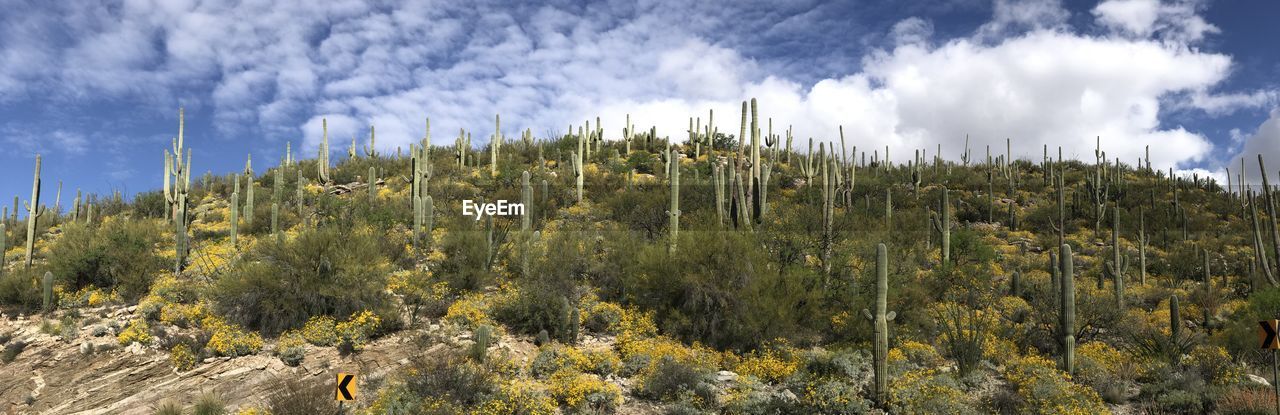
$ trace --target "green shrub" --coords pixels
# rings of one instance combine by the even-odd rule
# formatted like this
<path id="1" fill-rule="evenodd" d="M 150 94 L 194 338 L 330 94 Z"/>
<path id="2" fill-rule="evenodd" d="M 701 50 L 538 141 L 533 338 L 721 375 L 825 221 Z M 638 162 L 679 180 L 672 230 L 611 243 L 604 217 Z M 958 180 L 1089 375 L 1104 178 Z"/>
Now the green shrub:
<path id="1" fill-rule="evenodd" d="M 653 373 L 644 378 L 639 393 L 643 396 L 660 400 L 673 401 L 679 399 L 682 394 L 691 393 L 703 403 L 710 404 L 715 403 L 715 390 L 712 381 L 712 373 L 692 365 L 682 363 L 669 356 L 665 356 L 658 361 Z"/>
<path id="2" fill-rule="evenodd" d="M 14 361 L 18 355 L 24 351 L 27 345 L 26 341 L 20 340 L 7 343 L 2 353 L 0 353 L 0 362 L 6 363 L 10 363 Z"/>
<path id="3" fill-rule="evenodd" d="M 665 243 L 649 244 L 633 248 L 637 263 L 623 274 L 628 301 L 645 309 L 654 310 L 659 327 L 687 342 L 699 341 L 715 347 L 729 349 L 750 349 L 760 346 L 764 341 L 781 338 L 800 342 L 814 335 L 816 328 L 828 324 L 827 313 L 822 310 L 822 290 L 810 289 L 822 281 L 812 269 L 792 267 L 779 270 L 769 264 L 769 258 L 752 233 L 726 232 L 682 232 L 678 248 L 670 253 Z"/>
<path id="4" fill-rule="evenodd" d="M 310 381 L 298 379 L 294 376 L 285 375 L 273 381 L 272 385 L 265 390 L 271 391 L 266 400 L 266 410 L 273 415 L 307 415 L 337 413 L 338 407 L 334 399 L 334 384 L 321 381 Z M 331 377 L 328 382 L 336 382 Z"/>
<path id="5" fill-rule="evenodd" d="M 222 415 L 227 413 L 225 406 L 225 402 L 218 396 L 212 393 L 206 393 L 198 397 L 192 409 L 192 415 Z"/>
<path id="6" fill-rule="evenodd" d="M 40 286 L 38 282 L 45 272 L 39 267 L 19 268 L 0 273 L 0 304 L 13 308 L 20 313 L 38 310 L 42 307 L 42 295 Z"/>
<path id="7" fill-rule="evenodd" d="M 160 229 L 157 222 L 136 220 L 108 220 L 92 227 L 81 224 L 67 224 L 63 226 L 63 235 L 56 240 L 49 249 L 48 260 L 49 270 L 70 292 L 91 285 L 107 290 L 117 289 L 126 300 L 132 301 L 146 294 L 155 275 L 170 265 L 153 251 L 155 246 L 159 242 Z"/>
<path id="8" fill-rule="evenodd" d="M 463 356 L 451 353 L 440 353 L 434 355 L 417 357 L 411 361 L 405 383 L 409 391 L 419 397 L 437 398 L 457 405 L 469 407 L 483 402 L 498 391 L 498 377 L 486 367 Z"/>
<path id="9" fill-rule="evenodd" d="M 161 403 L 154 408 L 153 415 L 183 415 L 182 408 L 176 403 L 171 401 L 167 401 Z"/>
<path id="10" fill-rule="evenodd" d="M 377 236 L 374 232 L 331 227 L 304 230 L 283 244 L 271 242 L 261 243 L 233 266 L 232 271 L 216 282 L 210 293 L 219 311 L 235 323 L 273 335 L 288 329 L 301 327 L 311 317 L 320 315 L 347 316 L 363 310 L 387 308 L 389 304 L 387 296 L 383 291 L 386 272 L 380 257 Z"/>

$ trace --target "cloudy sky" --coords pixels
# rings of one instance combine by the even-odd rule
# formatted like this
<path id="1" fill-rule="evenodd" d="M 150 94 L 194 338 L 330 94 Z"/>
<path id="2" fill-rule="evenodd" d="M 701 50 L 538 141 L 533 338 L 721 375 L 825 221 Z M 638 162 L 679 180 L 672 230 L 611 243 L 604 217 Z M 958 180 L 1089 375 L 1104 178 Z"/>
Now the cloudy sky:
<path id="1" fill-rule="evenodd" d="M 656 126 L 662 135 L 681 136 L 689 118 L 714 110 L 720 131 L 737 133 L 740 101 L 755 96 L 778 132 L 792 125 L 800 141 L 835 138 L 839 125 L 858 149 L 892 147 L 895 158 L 910 158 L 911 149 L 943 147 L 944 157 L 958 159 L 967 133 L 976 152 L 1012 137 L 1016 154 L 1038 160 L 1043 144 L 1064 147 L 1065 155 L 1092 159 L 1094 136 L 1101 136 L 1107 153 L 1132 164 L 1149 144 L 1155 167 L 1219 173 L 1242 154 L 1268 153 L 1280 164 L 1280 55 L 1275 48 L 1280 2 L 1265 0 L 1217 1 L 1109 0 L 1098 2 L 948 0 L 815 2 L 634 0 L 589 2 L 301 2 L 268 0 L 55 2 L 0 0 L 0 133 L 0 199 L 29 193 L 33 154 L 44 154 L 45 198 L 51 198 L 60 179 L 66 192 L 123 190 L 128 194 L 161 186 L 162 151 L 177 131 L 177 107 L 186 107 L 187 139 L 196 172 L 226 173 L 241 168 L 248 153 L 260 169 L 279 160 L 286 144 L 312 157 L 320 137 L 320 120 L 327 117 L 337 157 L 352 139 L 376 124 L 380 151 L 390 151 L 422 136 L 425 117 L 431 117 L 433 143 L 450 145 L 461 127 L 473 132 L 477 146 L 493 133 L 493 114 L 501 114 L 507 136 L 529 127 L 541 137 L 600 116 L 609 139 L 620 135 L 626 113 L 638 127 Z"/>

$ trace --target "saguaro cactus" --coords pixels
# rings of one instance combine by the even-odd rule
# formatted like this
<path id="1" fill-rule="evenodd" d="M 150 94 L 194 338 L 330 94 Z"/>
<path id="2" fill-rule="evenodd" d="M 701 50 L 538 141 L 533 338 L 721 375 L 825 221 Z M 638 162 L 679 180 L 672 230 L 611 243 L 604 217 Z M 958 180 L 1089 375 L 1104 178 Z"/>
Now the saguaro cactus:
<path id="1" fill-rule="evenodd" d="M 321 187 L 331 183 L 329 173 L 329 156 L 330 152 L 329 141 L 327 131 L 327 119 L 322 118 L 322 141 L 318 149 L 317 166 L 317 177 Z"/>
<path id="2" fill-rule="evenodd" d="M 1060 250 L 1060 270 L 1061 276 L 1060 331 L 1063 337 L 1062 369 L 1070 375 L 1074 375 L 1075 329 L 1075 305 L 1074 282 L 1074 268 L 1071 249 L 1068 244 L 1062 244 Z"/>
<path id="3" fill-rule="evenodd" d="M 491 161 L 490 169 L 492 178 L 498 176 L 498 165 L 500 158 L 500 153 L 503 140 L 500 128 L 500 115 L 495 114 L 495 132 L 490 144 L 490 151 Z"/>
<path id="4" fill-rule="evenodd" d="M 877 247 L 876 270 L 877 275 L 875 309 L 874 315 L 866 309 L 862 310 L 863 317 L 874 324 L 873 332 L 875 337 L 873 353 L 874 383 L 874 392 L 877 402 L 883 405 L 886 397 L 888 377 L 887 366 L 888 340 L 887 324 L 896 318 L 896 312 L 887 311 L 888 271 L 887 247 L 881 242 Z"/>
<path id="5" fill-rule="evenodd" d="M 230 239 L 233 250 L 238 249 L 238 245 L 237 241 L 238 237 L 239 207 L 239 200 L 240 186 L 238 178 L 238 175 L 233 175 L 233 190 L 229 204 Z"/>
<path id="6" fill-rule="evenodd" d="M 521 202 L 525 209 L 525 210 L 521 218 L 521 228 L 522 232 L 528 232 L 531 227 L 531 219 L 530 208 L 533 202 L 533 190 L 530 181 L 530 174 L 527 170 L 522 173 L 522 180 Z"/>
<path id="7" fill-rule="evenodd" d="M 1139 220 L 1140 224 L 1139 231 L 1139 264 L 1140 278 L 1139 282 L 1141 285 L 1145 285 L 1146 275 L 1146 250 L 1147 238 L 1145 234 L 1145 219 L 1144 214 L 1141 208 L 1139 208 Z"/>
<path id="8" fill-rule="evenodd" d="M 715 196 L 715 205 L 718 222 L 720 226 L 724 226 L 724 200 L 725 192 L 723 186 L 722 171 L 721 173 L 720 164 L 716 161 L 711 161 L 713 185 Z"/>
<path id="9" fill-rule="evenodd" d="M 283 184 L 284 180 L 283 171 L 285 167 L 282 166 L 275 169 L 273 181 L 271 224 L 271 233 L 278 236 L 279 216 L 279 207 L 283 202 Z"/>
<path id="10" fill-rule="evenodd" d="M 940 255 L 942 263 L 945 265 L 950 263 L 950 224 L 949 189 L 943 186 L 940 204 L 940 215 L 931 217 L 933 226 L 940 234 Z"/>
<path id="11" fill-rule="evenodd" d="M 45 209 L 39 204 L 41 181 L 40 177 L 41 161 L 41 156 L 37 154 L 35 160 L 32 193 L 31 199 L 27 203 L 26 207 L 27 217 L 26 248 L 25 267 L 29 268 L 32 264 L 37 220 L 45 213 Z"/>
<path id="12" fill-rule="evenodd" d="M 1179 299 L 1177 295 L 1172 295 L 1170 299 L 1170 344 L 1176 347 L 1179 338 L 1182 324 L 1180 314 Z"/>
<path id="13" fill-rule="evenodd" d="M 377 198 L 377 168 L 371 165 L 368 169 L 368 192 L 367 196 L 369 205 L 373 205 L 376 204 Z"/>
<path id="14" fill-rule="evenodd" d="M 1128 264 L 1128 255 L 1122 255 L 1118 240 L 1119 228 L 1118 224 L 1119 220 L 1119 210 L 1117 205 L 1112 210 L 1113 215 L 1112 232 L 1112 260 L 1105 263 L 1104 268 L 1113 281 L 1113 290 L 1118 309 L 1123 310 L 1125 305 L 1124 301 L 1125 287 L 1124 274 L 1127 270 Z"/>
<path id="15" fill-rule="evenodd" d="M 51 311 L 55 305 L 53 299 L 53 276 L 51 272 L 47 271 L 43 274 L 42 283 L 42 309 L 45 313 Z"/>
<path id="16" fill-rule="evenodd" d="M 247 225 L 252 225 L 254 213 L 254 200 L 255 176 L 251 164 L 251 156 L 246 162 L 245 170 L 246 182 L 246 199 L 244 209 L 244 219 Z"/>
<path id="17" fill-rule="evenodd" d="M 376 146 L 376 142 L 375 127 L 372 125 L 370 125 L 370 130 L 369 145 L 364 149 L 364 153 L 367 157 L 372 158 L 377 158 Z"/>
<path id="18" fill-rule="evenodd" d="M 188 240 L 186 226 L 188 206 L 188 194 L 190 187 L 191 151 L 186 149 L 186 158 L 185 163 L 182 158 L 184 148 L 184 121 L 183 112 L 180 108 L 179 117 L 180 123 L 178 136 L 172 143 L 172 154 L 165 150 L 165 170 L 164 191 L 166 200 L 173 208 L 173 219 L 175 227 L 175 273 L 181 272 L 184 267 L 188 249 Z M 89 205 L 86 215 L 86 222 L 91 221 L 93 206 Z"/>
<path id="19" fill-rule="evenodd" d="M 669 250 L 674 252 L 677 244 L 679 228 L 679 220 L 681 212 L 679 207 L 680 165 L 679 159 L 681 155 L 678 151 L 668 150 L 668 155 L 671 159 L 671 169 L 669 173 L 670 179 L 670 206 L 667 212 L 669 219 Z"/>
<path id="20" fill-rule="evenodd" d="M 582 157 L 581 153 L 576 151 L 571 153 L 572 163 L 576 186 L 576 202 L 581 203 L 583 197 L 584 169 Z"/>

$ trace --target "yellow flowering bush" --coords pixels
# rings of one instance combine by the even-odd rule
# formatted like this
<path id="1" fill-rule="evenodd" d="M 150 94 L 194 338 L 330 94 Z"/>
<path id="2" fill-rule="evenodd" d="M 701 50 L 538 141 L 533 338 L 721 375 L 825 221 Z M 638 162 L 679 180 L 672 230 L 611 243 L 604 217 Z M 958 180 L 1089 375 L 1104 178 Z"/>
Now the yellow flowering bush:
<path id="1" fill-rule="evenodd" d="M 449 306 L 445 315 L 444 320 L 450 323 L 472 330 L 482 325 L 493 325 L 494 323 L 488 312 L 489 306 L 487 301 L 482 293 L 470 293 L 459 299 Z"/>
<path id="2" fill-rule="evenodd" d="M 607 349 L 598 349 L 585 352 L 587 363 L 586 371 L 604 376 L 617 372 L 622 366 L 621 360 L 617 354 L 613 350 Z"/>
<path id="3" fill-rule="evenodd" d="M 300 331 L 290 330 L 280 335 L 276 344 L 275 353 L 287 366 L 296 366 L 301 363 L 305 356 L 305 351 L 306 340 Z"/>
<path id="4" fill-rule="evenodd" d="M 1097 392 L 1088 387 L 1071 382 L 1067 375 L 1056 368 L 1055 362 L 1039 355 L 1032 355 L 1013 360 L 1005 366 L 1003 376 L 1022 398 L 1022 406 L 1018 412 L 1028 414 L 1097 414 L 1107 412 Z"/>
<path id="5" fill-rule="evenodd" d="M 585 310 L 582 321 L 585 328 L 595 333 L 608 334 L 616 334 L 620 323 L 625 312 L 623 308 L 617 304 L 608 302 L 601 301 L 593 304 Z"/>
<path id="6" fill-rule="evenodd" d="M 134 319 L 118 334 L 117 339 L 120 345 L 125 346 L 137 342 L 146 345 L 150 343 L 152 338 L 149 332 L 149 326 L 144 319 Z"/>
<path id="7" fill-rule="evenodd" d="M 236 415 L 269 415 L 271 414 L 268 410 L 252 406 L 240 408 L 236 413 Z"/>
<path id="8" fill-rule="evenodd" d="M 171 348 L 169 360 L 174 369 L 178 371 L 185 371 L 194 368 L 197 359 L 188 346 L 180 343 Z"/>
<path id="9" fill-rule="evenodd" d="M 485 402 L 473 413 L 479 415 L 552 415 L 556 413 L 556 403 L 536 382 L 517 379 L 500 384 L 498 391 L 493 398 Z"/>
<path id="10" fill-rule="evenodd" d="M 529 370 L 530 375 L 539 378 L 546 378 L 561 372 L 578 373 L 586 370 L 591 367 L 591 362 L 587 355 L 573 347 L 557 343 L 553 343 L 543 347 L 530 363 Z"/>
<path id="11" fill-rule="evenodd" d="M 779 342 L 777 346 L 751 352 L 745 356 L 733 367 L 735 372 L 741 375 L 755 377 L 771 384 L 781 382 L 796 372 L 800 365 L 798 354 L 788 345 L 784 342 Z"/>
<path id="12" fill-rule="evenodd" d="M 304 325 L 302 332 L 303 338 L 312 344 L 319 346 L 330 346 L 336 343 L 337 339 L 336 326 L 334 319 L 328 316 L 321 315 L 319 316 L 312 316 Z"/>
<path id="13" fill-rule="evenodd" d="M 240 327 L 226 322 L 215 316 L 208 316 L 202 322 L 202 327 L 212 334 L 205 347 L 218 355 L 234 357 L 256 353 L 262 346 L 263 342 L 259 334 L 247 331 Z"/>
<path id="14" fill-rule="evenodd" d="M 345 342 L 351 345 L 354 350 L 359 350 L 376 334 L 381 323 L 381 319 L 369 310 L 364 310 L 351 316 L 348 320 L 335 325 L 335 331 L 340 342 Z"/>
<path id="15" fill-rule="evenodd" d="M 202 320 L 209 315 L 207 304 L 202 301 L 194 304 L 168 303 L 163 303 L 160 310 L 159 317 L 160 321 L 180 327 L 186 327 Z"/>
<path id="16" fill-rule="evenodd" d="M 1198 345 L 1183 358 L 1183 363 L 1197 371 L 1205 381 L 1215 385 L 1226 385 L 1238 382 L 1244 377 L 1243 367 L 1232 362 L 1231 357 L 1223 347 L 1212 345 Z"/>
<path id="17" fill-rule="evenodd" d="M 619 350 L 625 365 L 632 374 L 642 379 L 650 375 L 663 358 L 670 358 L 682 364 L 692 366 L 701 370 L 716 370 L 720 364 L 720 354 L 697 344 L 686 346 L 678 341 L 665 336 L 656 336 L 650 338 L 633 340 L 619 346 Z"/>
<path id="18" fill-rule="evenodd" d="M 573 374 L 563 372 L 551 378 L 548 387 L 548 393 L 570 413 L 611 413 L 623 403 L 621 388 L 617 385 L 606 382 L 595 375 L 589 374 Z"/>
<path id="19" fill-rule="evenodd" d="M 917 414 L 978 414 L 971 406 L 970 397 L 961 390 L 957 381 L 948 373 L 941 373 L 937 368 L 923 368 L 905 372 L 889 381 L 887 402 L 890 413 Z"/>

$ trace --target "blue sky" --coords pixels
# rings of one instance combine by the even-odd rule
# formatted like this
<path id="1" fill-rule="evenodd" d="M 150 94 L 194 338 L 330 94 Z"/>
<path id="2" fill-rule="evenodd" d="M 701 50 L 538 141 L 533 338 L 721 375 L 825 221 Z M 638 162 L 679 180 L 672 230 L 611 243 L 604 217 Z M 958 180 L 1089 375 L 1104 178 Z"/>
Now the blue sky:
<path id="1" fill-rule="evenodd" d="M 278 161 L 288 141 L 297 152 L 312 158 L 320 137 L 320 118 L 328 118 L 336 158 L 343 156 L 352 136 L 366 137 L 369 124 L 377 125 L 380 150 L 390 151 L 422 136 L 424 117 L 431 117 L 433 143 L 449 145 L 461 127 L 472 132 L 478 145 L 493 133 L 493 114 L 501 113 L 506 136 L 530 127 L 539 137 L 602 116 L 607 138 L 617 138 L 627 113 L 638 127 L 656 126 L 662 134 L 680 136 L 690 118 L 714 109 L 720 130 L 736 133 L 739 102 L 754 96 L 779 132 L 792 124 L 800 141 L 835 138 L 838 125 L 860 149 L 892 147 L 897 158 L 942 143 L 945 158 L 958 158 L 967 132 L 976 150 L 1014 138 L 1016 154 L 1038 159 L 1042 145 L 1064 146 L 1066 154 L 1092 158 L 1093 136 L 1102 136 L 1107 153 L 1132 163 L 1149 144 L 1156 167 L 1223 175 L 1222 167 L 1242 154 L 1267 153 L 1280 161 L 1280 57 L 1274 47 L 1280 3 L 1272 1 L 1118 0 L 1078 2 L 965 0 L 810 2 L 703 1 L 525 2 L 460 2 L 108 1 L 93 4 L 0 0 L 0 111 L 0 200 L 29 196 L 33 155 L 44 155 L 45 198 L 50 201 L 59 180 L 69 195 L 77 188 L 105 194 L 117 188 L 129 194 L 161 186 L 162 151 L 177 131 L 177 107 L 186 107 L 187 137 L 196 173 L 240 170 L 250 152 L 259 170 Z"/>

